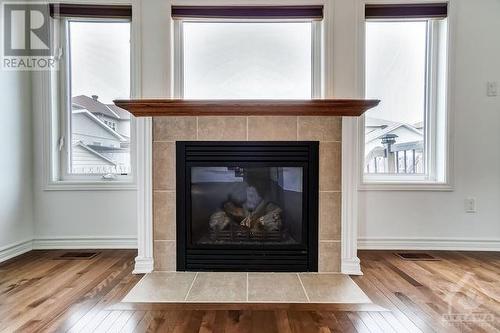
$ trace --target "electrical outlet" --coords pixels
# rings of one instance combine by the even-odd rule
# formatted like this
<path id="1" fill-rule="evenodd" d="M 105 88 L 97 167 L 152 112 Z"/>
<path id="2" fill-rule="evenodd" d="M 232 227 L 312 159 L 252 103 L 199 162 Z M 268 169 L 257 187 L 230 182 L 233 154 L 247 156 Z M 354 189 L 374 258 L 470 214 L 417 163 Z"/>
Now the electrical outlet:
<path id="1" fill-rule="evenodd" d="M 487 82 L 487 96 L 490 97 L 494 97 L 498 95 L 498 82 L 494 81 L 489 81 L 491 82 Z"/>
<path id="2" fill-rule="evenodd" d="M 470 198 L 465 199 L 465 212 L 470 213 L 474 213 L 477 211 L 476 208 L 476 199 L 472 197 L 468 197 Z"/>

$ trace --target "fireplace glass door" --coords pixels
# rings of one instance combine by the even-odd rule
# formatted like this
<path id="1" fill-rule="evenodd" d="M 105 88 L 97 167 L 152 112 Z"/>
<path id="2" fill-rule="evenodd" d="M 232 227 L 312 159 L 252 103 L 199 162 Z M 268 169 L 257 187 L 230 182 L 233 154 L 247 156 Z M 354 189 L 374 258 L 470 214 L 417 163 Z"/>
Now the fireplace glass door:
<path id="1" fill-rule="evenodd" d="M 177 270 L 198 271 L 317 271 L 318 233 L 318 142 L 219 142 L 177 141 L 176 146 L 176 160 Z"/>
<path id="2" fill-rule="evenodd" d="M 296 245 L 302 243 L 303 195 L 303 167 L 291 167 L 269 166 L 265 167 L 217 166 L 209 167 L 191 167 L 191 243 L 195 245 L 257 245 L 262 244 L 285 245 Z"/>

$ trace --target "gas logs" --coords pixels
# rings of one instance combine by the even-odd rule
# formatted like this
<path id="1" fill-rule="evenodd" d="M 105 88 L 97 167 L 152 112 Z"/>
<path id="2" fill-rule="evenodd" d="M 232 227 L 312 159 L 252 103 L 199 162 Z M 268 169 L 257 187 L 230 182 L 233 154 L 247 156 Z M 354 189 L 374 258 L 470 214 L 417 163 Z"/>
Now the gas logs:
<path id="1" fill-rule="evenodd" d="M 223 204 L 223 208 L 215 212 L 210 216 L 209 223 L 210 228 L 215 231 L 221 231 L 227 229 L 231 223 L 236 224 L 243 228 L 253 231 L 280 231 L 282 224 L 282 220 L 281 216 L 282 210 L 276 203 L 261 198 L 255 187 L 249 186 L 246 190 L 246 200 L 241 204 L 235 202 L 230 198 Z"/>

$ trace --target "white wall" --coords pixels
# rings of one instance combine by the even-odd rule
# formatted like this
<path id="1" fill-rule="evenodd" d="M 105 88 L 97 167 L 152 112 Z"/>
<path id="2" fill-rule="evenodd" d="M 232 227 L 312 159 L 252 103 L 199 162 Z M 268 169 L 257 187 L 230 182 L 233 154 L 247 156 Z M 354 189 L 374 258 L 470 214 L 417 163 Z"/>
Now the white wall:
<path id="1" fill-rule="evenodd" d="M 454 120 L 451 129 L 454 136 L 453 144 L 454 192 L 360 192 L 359 209 L 359 228 L 360 246 L 364 248 L 475 248 L 495 248 L 500 251 L 500 97 L 486 97 L 486 81 L 500 81 L 500 0 L 452 0 L 456 11 L 455 21 L 451 26 L 455 33 L 454 48 L 455 65 L 452 69 L 455 78 L 450 87 L 452 91 L 451 112 Z M 468 197 L 475 197 L 477 201 L 477 214 L 465 213 L 464 200 Z"/>
<path id="2" fill-rule="evenodd" d="M 136 237 L 136 197 L 134 191 L 44 191 L 38 186 L 35 192 L 35 210 L 36 214 L 35 233 L 35 244 L 44 244 L 49 241 L 54 244 L 59 243 L 63 245 L 72 243 L 77 247 L 86 247 L 86 243 L 90 247 L 128 247 L 133 244 Z"/>
<path id="3" fill-rule="evenodd" d="M 500 2 L 496 0 L 452 0 L 457 10 L 456 24 L 451 27 L 455 30 L 455 81 L 452 86 L 453 92 L 453 115 L 455 188 L 454 192 L 360 192 L 359 209 L 359 235 L 361 239 L 377 240 L 418 239 L 438 238 L 447 240 L 457 238 L 500 240 L 500 147 L 500 97 L 490 98 L 485 97 L 485 83 L 489 80 L 500 81 L 500 43 L 498 43 L 500 30 Z M 40 114 L 35 110 L 34 118 L 35 138 L 35 238 L 77 237 L 136 237 L 136 206 L 135 191 L 44 191 L 41 184 L 42 147 Z M 169 21 L 170 1 L 166 0 L 139 1 L 142 20 L 142 45 L 140 54 L 142 59 L 142 96 L 147 97 L 169 97 L 170 85 L 169 68 L 171 59 L 170 46 L 166 41 L 170 40 L 171 27 Z M 327 51 L 326 57 L 334 56 L 333 78 L 326 78 L 327 90 L 332 87 L 336 97 L 359 97 L 356 52 L 357 21 L 356 0 L 333 0 L 327 10 L 334 18 L 335 34 L 326 38 L 334 38 L 334 49 Z M 464 199 L 469 196 L 477 197 L 478 210 L 477 214 L 465 214 L 464 209 Z M 267 3 L 263 1 L 247 0 L 251 3 Z M 212 3 L 226 3 L 230 1 L 214 1 Z M 187 0 L 181 3 L 191 3 Z"/>
<path id="4" fill-rule="evenodd" d="M 0 152 L 0 251 L 19 243 L 31 239 L 33 233 L 32 186 L 32 132 L 31 109 L 31 81 L 29 72 L 2 72 L 0 74 Z"/>
<path id="5" fill-rule="evenodd" d="M 35 228 L 34 233 L 35 247 L 127 247 L 134 246 L 137 233 L 136 212 L 136 190 L 45 190 L 43 168 L 44 158 L 43 122 L 41 105 L 34 105 L 34 156 L 35 162 L 34 171 L 34 198 Z M 38 95 L 40 91 L 36 89 L 34 97 L 35 101 L 44 97 Z M 34 74 L 34 82 L 37 82 L 38 74 Z"/>

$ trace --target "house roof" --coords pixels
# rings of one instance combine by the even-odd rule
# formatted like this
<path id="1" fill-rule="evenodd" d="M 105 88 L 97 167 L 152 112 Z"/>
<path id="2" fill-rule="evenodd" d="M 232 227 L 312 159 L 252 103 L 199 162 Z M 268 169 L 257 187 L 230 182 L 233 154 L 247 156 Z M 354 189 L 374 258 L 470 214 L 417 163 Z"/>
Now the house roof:
<path id="1" fill-rule="evenodd" d="M 94 98 L 84 95 L 80 95 L 78 96 L 72 97 L 72 103 L 73 109 L 84 109 L 88 110 L 91 114 L 101 114 L 114 119 L 119 120 L 130 120 L 130 113 L 114 105 L 108 105 L 100 102 L 96 95 L 94 100 Z"/>
<path id="2" fill-rule="evenodd" d="M 83 114 L 89 118 L 108 132 L 119 139 L 120 141 L 124 141 L 124 142 L 128 141 L 127 138 L 121 135 L 107 125 L 93 114 L 86 109 L 82 109 L 78 108 L 80 109 L 73 109 L 72 112 L 74 114 Z"/>
<path id="3" fill-rule="evenodd" d="M 388 121 L 382 119 L 372 118 L 367 118 L 366 123 L 367 128 L 372 126 L 373 130 L 367 133 L 365 137 L 365 142 L 369 142 L 380 139 L 384 135 L 394 131 L 399 128 L 403 127 L 417 134 L 422 136 L 424 134 L 420 130 L 409 124 L 396 122 Z"/>
<path id="4" fill-rule="evenodd" d="M 116 163 L 112 160 L 108 158 L 91 148 L 80 141 L 79 141 L 74 144 L 75 146 L 79 146 L 86 150 L 97 157 L 104 160 L 109 163 L 115 166 L 116 166 Z"/>
<path id="5" fill-rule="evenodd" d="M 106 104 L 107 107 L 121 118 L 118 119 L 123 120 L 130 120 L 130 113 L 127 111 L 113 104 Z"/>

